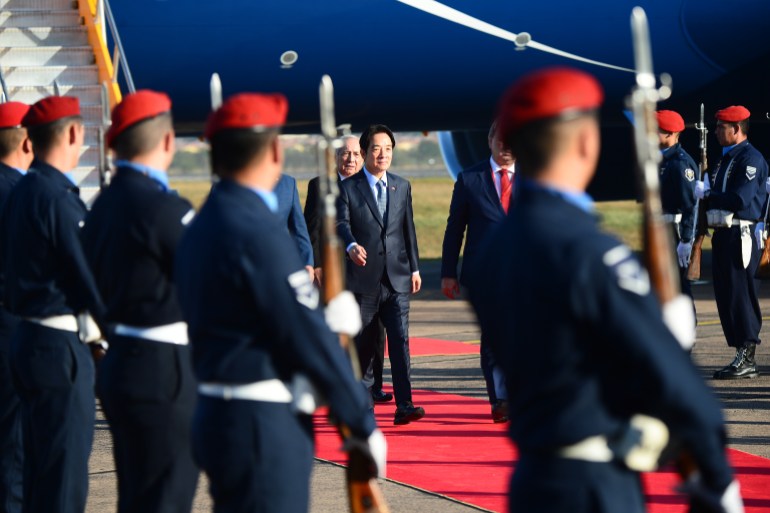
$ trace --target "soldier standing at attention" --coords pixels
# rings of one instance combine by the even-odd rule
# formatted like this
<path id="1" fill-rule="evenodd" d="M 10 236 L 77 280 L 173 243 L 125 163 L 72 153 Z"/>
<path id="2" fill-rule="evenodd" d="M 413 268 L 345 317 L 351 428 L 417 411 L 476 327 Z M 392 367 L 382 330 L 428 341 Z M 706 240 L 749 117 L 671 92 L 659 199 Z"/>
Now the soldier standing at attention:
<path id="1" fill-rule="evenodd" d="M 99 333 L 91 337 L 93 322 L 84 322 L 89 311 L 97 320 L 103 319 L 104 308 L 80 243 L 80 233 L 87 211 L 69 174 L 77 165 L 84 138 L 84 128 L 77 97 L 48 97 L 34 104 L 23 120 L 36 155 L 30 170 L 17 184 L 6 203 L 0 235 L 5 281 L 5 307 L 21 319 L 11 339 L 11 362 L 22 403 L 24 434 L 24 513 L 83 513 L 88 491 L 88 461 L 91 450 L 95 422 L 94 367 L 90 350 L 84 342 L 98 339 Z"/>
<path id="2" fill-rule="evenodd" d="M 178 243 L 186 226 L 195 215 L 190 203 L 169 191 L 166 172 L 176 150 L 170 99 L 163 93 L 144 90 L 127 96 L 114 108 L 106 142 L 114 151 L 117 170 L 109 187 L 101 192 L 87 218 L 82 233 L 84 249 L 106 307 L 106 319 L 112 330 L 109 350 L 99 366 L 97 389 L 113 438 L 113 450 L 118 478 L 118 513 L 188 513 L 191 508 L 199 472 L 192 459 L 190 427 L 196 394 L 188 336 L 173 280 L 173 262 Z"/>
<path id="3" fill-rule="evenodd" d="M 659 143 L 662 154 L 660 166 L 660 185 L 662 206 L 665 220 L 671 224 L 676 246 L 681 291 L 692 299 L 691 287 L 687 274 L 693 243 L 696 210 L 695 185 L 698 167 L 690 155 L 684 150 L 679 142 L 680 133 L 685 129 L 684 120 L 676 111 L 663 110 L 656 113 L 659 130 Z"/>
<path id="4" fill-rule="evenodd" d="M 735 379 L 752 378 L 760 376 L 755 359 L 756 346 L 761 342 L 759 337 L 762 321 L 758 297 L 759 284 L 755 277 L 760 258 L 755 223 L 762 220 L 767 194 L 764 184 L 768 177 L 768 165 L 763 156 L 747 141 L 750 113 L 744 106 L 731 106 L 717 112 L 716 136 L 724 154 L 715 168 L 712 180 L 697 181 L 695 195 L 704 200 L 709 226 L 714 228 L 712 240 L 712 268 L 715 298 L 726 342 L 737 351 L 732 362 L 714 373 L 714 379 Z"/>
<path id="5" fill-rule="evenodd" d="M 691 456 L 700 474 L 690 482 L 693 504 L 711 500 L 731 513 L 743 511 L 739 488 L 725 457 L 725 430 L 719 406 L 664 321 L 660 305 L 652 293 L 648 276 L 629 248 L 599 230 L 591 199 L 585 191 L 595 172 L 601 142 L 597 112 L 604 96 L 600 85 L 590 74 L 569 68 L 550 68 L 526 75 L 510 87 L 499 105 L 499 126 L 502 137 L 517 157 L 517 196 L 505 220 L 495 230 L 479 257 L 483 263 L 472 277 L 471 298 L 489 342 L 506 375 L 510 410 L 510 433 L 521 454 L 512 477 L 509 506 L 510 512 L 567 513 L 642 513 L 645 509 L 639 470 L 656 462 L 660 453 L 650 454 L 645 465 L 636 458 L 641 435 L 657 424 L 660 435 L 651 437 L 664 445 L 666 429 Z M 648 416 L 642 423 L 639 414 Z"/>
<path id="6" fill-rule="evenodd" d="M 277 210 L 277 200 L 272 190 L 283 166 L 283 154 L 278 136 L 287 114 L 288 102 L 281 94 L 241 94 L 231 97 L 209 117 L 205 137 L 210 141 L 212 169 L 220 178 L 180 243 L 175 268 L 176 282 L 193 349 L 195 373 L 201 384 L 193 422 L 193 449 L 195 460 L 208 476 L 216 513 L 264 511 L 288 513 L 308 511 L 310 477 L 313 461 L 312 408 L 302 408 L 303 395 L 298 384 L 310 382 L 327 401 L 334 417 L 348 427 L 352 436 L 370 449 L 382 473 L 385 459 L 385 439 L 375 425 L 363 387 L 354 379 L 351 365 L 331 330 L 353 334 L 361 329 L 360 315 L 353 295 L 344 292 L 331 301 L 323 313 L 319 308 L 319 295 Z"/>
<path id="7" fill-rule="evenodd" d="M 4 278 L 0 277 L 0 511 L 7 513 L 20 513 L 22 505 L 23 452 L 22 439 L 22 425 L 20 401 L 13 382 L 9 356 L 10 342 L 13 331 L 18 323 L 18 318 L 8 312 L 2 304 L 2 283 Z M 0 104 L 0 212 L 12 189 L 26 172 L 33 159 L 32 147 L 25 128 L 21 124 L 23 118 L 29 109 L 28 105 L 18 102 L 8 102 Z"/>

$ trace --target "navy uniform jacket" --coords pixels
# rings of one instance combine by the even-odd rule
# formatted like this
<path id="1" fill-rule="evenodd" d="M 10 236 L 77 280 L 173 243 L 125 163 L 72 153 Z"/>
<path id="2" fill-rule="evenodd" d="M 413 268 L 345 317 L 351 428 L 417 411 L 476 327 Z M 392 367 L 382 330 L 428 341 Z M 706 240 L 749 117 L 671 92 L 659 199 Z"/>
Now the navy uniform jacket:
<path id="1" fill-rule="evenodd" d="M 482 241 L 491 228 L 501 222 L 505 216 L 493 179 L 489 161 L 488 159 L 460 173 L 454 186 L 442 247 L 441 278 L 456 278 L 458 261 L 464 235 L 467 227 L 467 237 L 464 248 L 462 270 L 460 274 L 461 283 L 467 286 L 467 271 L 479 249 Z"/>
<path id="2" fill-rule="evenodd" d="M 17 184 L 6 203 L 0 242 L 3 252 L 3 262 L 6 279 L 5 304 L 9 311 L 21 317 L 43 318 L 56 315 L 73 314 L 88 309 L 97 321 L 103 318 L 104 309 L 80 242 L 80 232 L 87 210 L 80 198 L 78 188 L 60 171 L 41 161 L 35 159 L 29 171 Z"/>
<path id="3" fill-rule="evenodd" d="M 353 293 L 369 294 L 377 293 L 385 272 L 394 290 L 399 293 L 411 293 L 411 273 L 418 271 L 418 250 L 412 210 L 411 184 L 406 180 L 387 171 L 388 206 L 386 224 L 380 216 L 374 196 L 363 170 L 340 183 L 340 196 L 337 207 L 338 213 L 338 234 L 346 249 L 353 241 L 364 247 L 367 252 L 367 261 L 364 267 L 356 265 L 347 257 L 346 286 Z"/>
<path id="4" fill-rule="evenodd" d="M 166 192 L 155 180 L 130 168 L 119 168 L 110 186 L 101 192 L 88 215 L 82 233 L 84 249 L 105 302 L 107 321 L 141 327 L 159 326 L 182 321 L 182 313 L 178 304 L 176 290 L 172 281 L 174 254 L 186 224 L 192 220 L 194 212 L 190 203 L 174 194 Z"/>
<path id="5" fill-rule="evenodd" d="M 314 257 L 313 250 L 305 221 L 300 204 L 296 181 L 293 177 L 283 174 L 279 180 L 273 192 L 277 195 L 278 207 L 277 215 L 285 222 L 289 232 L 295 240 L 303 265 L 314 266 Z"/>
<path id="6" fill-rule="evenodd" d="M 717 171 L 712 176 L 711 191 L 708 197 L 708 209 L 721 209 L 734 212 L 737 219 L 752 221 L 761 220 L 764 214 L 764 206 L 767 195 L 765 188 L 765 183 L 768 176 L 768 165 L 761 153 L 757 150 L 746 140 L 732 148 L 721 158 L 716 167 Z"/>
<path id="7" fill-rule="evenodd" d="M 690 360 L 662 321 L 661 309 L 650 288 L 648 275 L 626 246 L 599 231 L 597 218 L 550 191 L 520 180 L 516 200 L 507 217 L 488 240 L 481 255 L 487 265 L 475 269 L 470 295 L 481 325 L 506 376 L 509 393 L 510 431 L 522 454 L 547 455 L 593 435 L 616 435 L 633 413 L 644 413 L 661 419 L 692 454 L 708 486 L 722 491 L 732 479 L 724 454 L 725 436 L 720 408 Z"/>
<path id="8" fill-rule="evenodd" d="M 684 242 L 690 242 L 693 238 L 693 233 L 695 222 L 695 182 L 697 178 L 698 167 L 690 155 L 678 143 L 665 151 L 660 166 L 660 184 L 662 207 L 666 214 L 682 214 L 682 219 L 679 228 L 680 239 Z"/>
<path id="9" fill-rule="evenodd" d="M 350 427 L 355 436 L 366 438 L 375 427 L 364 389 L 354 380 L 350 364 L 339 344 L 338 338 L 330 332 L 318 307 L 318 293 L 297 253 L 296 245 L 286 232 L 284 222 L 273 214 L 256 193 L 229 180 L 222 180 L 213 189 L 201 211 L 183 236 L 177 252 L 175 274 L 180 301 L 193 347 L 194 368 L 199 381 L 241 384 L 276 378 L 287 380 L 295 373 L 304 373 L 328 401 L 335 416 Z"/>

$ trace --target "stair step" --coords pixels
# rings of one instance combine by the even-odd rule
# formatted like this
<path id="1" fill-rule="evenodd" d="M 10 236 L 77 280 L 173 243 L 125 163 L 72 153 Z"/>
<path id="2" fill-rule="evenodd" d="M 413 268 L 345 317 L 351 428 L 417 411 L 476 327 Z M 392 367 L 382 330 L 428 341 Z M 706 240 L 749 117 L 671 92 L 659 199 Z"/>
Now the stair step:
<path id="1" fill-rule="evenodd" d="M 57 46 L 41 46 L 37 47 L 27 47 L 5 48 L 3 50 L 1 61 L 4 66 L 41 66 L 45 65 L 62 66 L 76 66 L 93 65 L 95 60 L 92 48 L 89 46 L 69 47 Z"/>
<path id="2" fill-rule="evenodd" d="M 99 153 L 97 145 L 84 145 L 81 150 L 79 158 L 79 166 L 97 166 L 99 162 Z"/>
<path id="3" fill-rule="evenodd" d="M 87 85 L 98 84 L 98 69 L 96 65 L 90 65 L 87 66 L 2 66 L 3 75 L 8 86 L 34 86 L 42 84 L 51 84 L 56 80 L 60 85 Z"/>
<path id="4" fill-rule="evenodd" d="M 47 86 L 27 86 L 9 87 L 9 100 L 33 104 L 41 99 L 54 94 L 54 89 L 52 84 Z M 62 84 L 60 87 L 60 94 L 67 96 L 75 96 L 79 98 L 81 105 L 90 104 L 100 104 L 102 87 L 98 85 L 72 85 Z"/>
<path id="5" fill-rule="evenodd" d="M 0 27 L 73 27 L 81 24 L 82 22 L 79 12 L 73 9 L 63 10 L 44 10 L 20 9 L 12 11 L 5 10 L 0 13 Z"/>
<path id="6" fill-rule="evenodd" d="M 78 6 L 76 0 L 0 0 L 0 8 L 5 9 L 46 9 L 51 10 L 74 9 Z"/>
<path id="7" fill-rule="evenodd" d="M 5 28 L 0 28 L 0 47 L 33 47 L 40 46 L 42 42 L 46 45 L 75 46 L 83 46 L 87 45 L 87 34 L 85 25 L 75 27 L 41 27 L 19 28 L 15 27 Z"/>

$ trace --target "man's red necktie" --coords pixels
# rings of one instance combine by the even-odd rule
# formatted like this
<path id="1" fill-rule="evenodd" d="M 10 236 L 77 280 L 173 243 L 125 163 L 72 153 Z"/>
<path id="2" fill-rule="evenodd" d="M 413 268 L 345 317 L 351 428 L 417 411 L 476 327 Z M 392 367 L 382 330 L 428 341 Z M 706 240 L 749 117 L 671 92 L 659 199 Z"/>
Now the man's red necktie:
<path id="1" fill-rule="evenodd" d="M 507 215 L 508 212 L 511 194 L 512 184 L 507 169 L 500 169 L 501 187 L 501 203 L 504 211 Z"/>

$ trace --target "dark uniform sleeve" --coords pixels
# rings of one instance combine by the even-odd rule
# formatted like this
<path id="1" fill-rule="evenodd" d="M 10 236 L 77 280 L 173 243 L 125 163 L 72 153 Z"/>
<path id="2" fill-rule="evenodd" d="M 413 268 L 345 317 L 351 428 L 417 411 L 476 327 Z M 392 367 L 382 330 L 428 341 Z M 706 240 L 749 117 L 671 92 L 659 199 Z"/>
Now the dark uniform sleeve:
<path id="1" fill-rule="evenodd" d="M 275 334 L 274 340 L 283 342 L 272 347 L 278 361 L 290 362 L 293 368 L 305 374 L 327 400 L 335 417 L 348 426 L 356 437 L 365 439 L 375 428 L 374 418 L 369 412 L 369 405 L 363 386 L 354 379 L 350 362 L 339 344 L 338 337 L 328 329 L 319 306 L 319 292 L 310 279 L 306 270 L 300 267 L 296 257 L 287 258 L 286 246 L 278 239 L 267 241 L 258 249 L 252 249 L 254 257 L 245 253 L 240 259 L 259 311 L 275 313 L 265 316 L 266 321 L 271 322 L 270 331 Z M 259 269 L 254 264 L 264 260 L 273 263 L 269 272 Z"/>
<path id="2" fill-rule="evenodd" d="M 695 192 L 695 180 L 697 176 L 697 167 L 690 157 L 686 157 L 677 160 L 675 170 L 677 179 L 674 185 L 676 195 L 679 199 L 682 216 L 680 228 L 680 237 L 683 242 L 692 242 L 695 222 L 695 207 L 696 203 Z"/>
<path id="3" fill-rule="evenodd" d="M 73 306 L 77 309 L 83 308 L 88 310 L 97 322 L 103 327 L 106 310 L 97 289 L 96 283 L 87 262 L 80 238 L 80 230 L 84 223 L 85 213 L 85 207 L 70 193 L 55 199 L 51 206 L 50 214 L 53 245 L 57 246 L 57 254 L 63 258 L 62 262 L 66 281 L 72 285 L 72 290 L 67 290 L 67 296 L 73 299 Z"/>
<path id="4" fill-rule="evenodd" d="M 158 251 L 163 257 L 161 261 L 166 262 L 170 265 L 174 260 L 175 253 L 185 229 L 193 219 L 195 214 L 193 207 L 188 201 L 180 197 L 173 197 L 174 201 L 165 202 L 162 208 L 158 212 L 155 222 L 157 229 L 157 239 Z M 166 276 L 173 276 L 173 269 L 164 269 Z"/>
<path id="5" fill-rule="evenodd" d="M 467 193 L 464 182 L 463 173 L 460 173 L 454 185 L 442 247 L 441 272 L 441 278 L 457 278 L 457 269 L 460 252 L 468 222 L 469 212 Z"/>
<path id="6" fill-rule="evenodd" d="M 644 413 L 663 420 L 673 435 L 693 457 L 706 484 L 710 489 L 721 493 L 734 477 L 725 457 L 725 435 L 720 407 L 692 363 L 663 322 L 659 305 L 652 295 L 648 275 L 628 248 L 608 239 L 601 245 L 603 254 L 597 254 L 594 249 L 582 253 L 594 256 L 583 264 L 569 294 L 571 304 L 581 325 L 598 327 L 592 338 L 596 341 L 591 360 L 596 363 L 604 384 L 608 402 L 622 415 Z"/>

